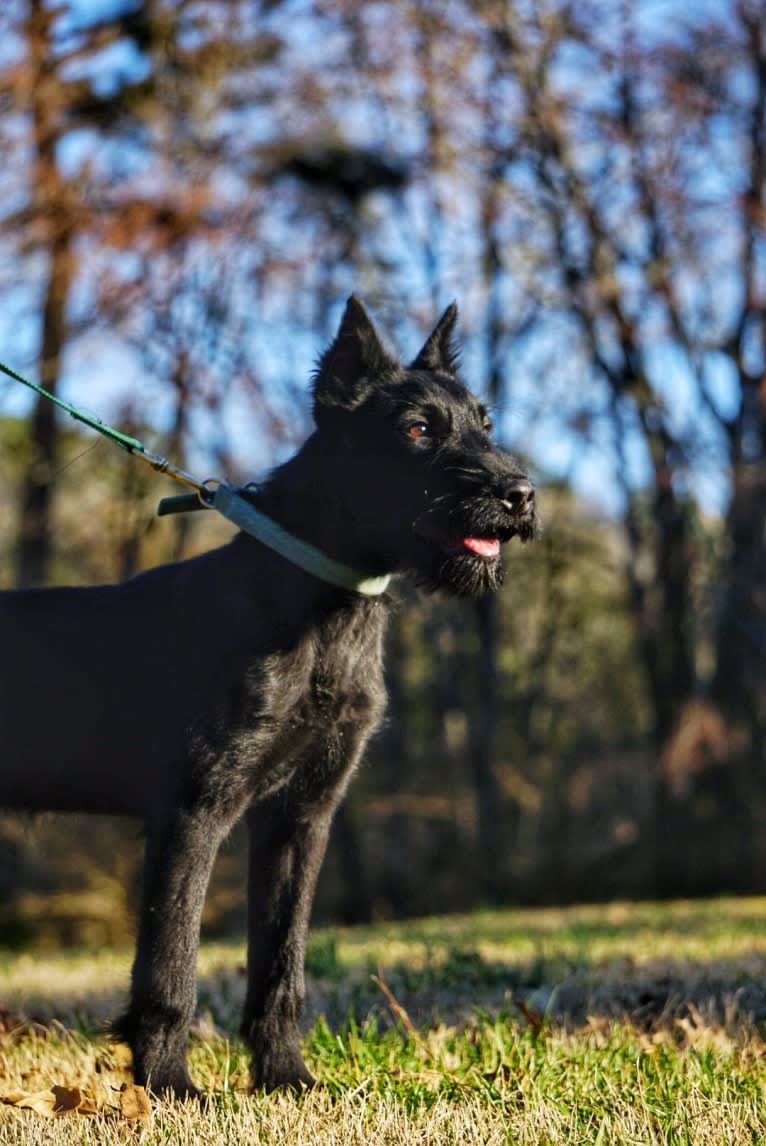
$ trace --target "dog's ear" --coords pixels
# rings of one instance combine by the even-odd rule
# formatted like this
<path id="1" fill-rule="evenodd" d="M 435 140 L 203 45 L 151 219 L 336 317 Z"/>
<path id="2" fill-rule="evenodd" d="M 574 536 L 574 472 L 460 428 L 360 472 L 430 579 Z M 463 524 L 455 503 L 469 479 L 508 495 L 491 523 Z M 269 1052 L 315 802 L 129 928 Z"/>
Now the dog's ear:
<path id="1" fill-rule="evenodd" d="M 314 413 L 317 420 L 322 408 L 333 407 L 351 410 L 363 402 L 376 378 L 397 369 L 397 364 L 384 347 L 369 315 L 359 299 L 353 294 L 348 300 L 337 336 L 321 358 L 314 377 Z"/>
<path id="2" fill-rule="evenodd" d="M 458 315 L 457 303 L 453 302 L 445 310 L 433 331 L 412 363 L 410 369 L 445 373 L 454 375 L 458 369 L 459 359 L 459 351 L 454 341 L 454 330 Z"/>

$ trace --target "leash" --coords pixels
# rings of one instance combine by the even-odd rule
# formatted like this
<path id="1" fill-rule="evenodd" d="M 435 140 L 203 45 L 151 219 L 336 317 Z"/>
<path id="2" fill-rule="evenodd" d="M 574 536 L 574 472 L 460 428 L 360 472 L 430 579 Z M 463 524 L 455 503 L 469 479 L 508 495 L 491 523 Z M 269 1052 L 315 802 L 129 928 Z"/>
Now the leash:
<path id="1" fill-rule="evenodd" d="M 50 401 L 73 418 L 99 433 L 155 471 L 166 475 L 195 491 L 165 498 L 160 501 L 157 512 L 159 516 L 210 509 L 216 510 L 238 527 L 305 571 L 330 584 L 370 597 L 382 595 L 389 586 L 390 575 L 371 576 L 335 560 L 313 545 L 296 537 L 254 506 L 242 493 L 248 487 L 238 487 L 218 479 L 208 479 L 201 481 L 166 458 L 147 449 L 142 442 L 87 414 L 27 379 L 0 361 L 0 371 Z"/>
<path id="2" fill-rule="evenodd" d="M 83 412 L 27 379 L 0 361 L 0 372 L 21 383 L 69 414 L 72 418 L 93 429 L 133 456 L 144 462 L 157 472 L 164 473 L 178 481 L 197 490 L 200 495 L 206 488 L 206 484 L 160 455 L 150 452 L 139 439 L 134 438 Z"/>

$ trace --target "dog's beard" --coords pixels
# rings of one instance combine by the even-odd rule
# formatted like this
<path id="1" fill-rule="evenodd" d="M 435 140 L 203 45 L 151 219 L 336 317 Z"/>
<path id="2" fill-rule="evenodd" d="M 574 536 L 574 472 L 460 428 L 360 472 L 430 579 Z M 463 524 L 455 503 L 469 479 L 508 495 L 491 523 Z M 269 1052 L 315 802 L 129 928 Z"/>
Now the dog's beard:
<path id="1" fill-rule="evenodd" d="M 533 538 L 538 530 L 534 507 L 523 517 L 512 518 L 498 512 L 495 502 L 478 503 L 474 500 L 460 502 L 430 510 L 416 522 L 415 528 L 425 546 L 420 552 L 420 560 L 416 561 L 415 576 L 417 584 L 428 592 L 443 590 L 460 597 L 475 598 L 500 588 L 503 582 L 504 570 L 501 557 L 472 552 L 467 541 L 480 538 L 495 539 L 504 543 L 517 536 L 523 543 Z"/>
<path id="2" fill-rule="evenodd" d="M 467 553 L 438 554 L 428 568 L 419 567 L 413 575 L 417 585 L 427 592 L 446 591 L 453 595 L 466 598 L 476 598 L 499 588 L 503 582 L 504 570 L 501 558 L 489 559 Z"/>
<path id="3" fill-rule="evenodd" d="M 454 554 L 447 557 L 440 566 L 438 573 L 439 588 L 444 589 L 457 596 L 469 598 L 475 598 L 496 590 L 503 584 L 504 568 L 500 557 L 489 560 L 485 558 L 469 554 Z"/>

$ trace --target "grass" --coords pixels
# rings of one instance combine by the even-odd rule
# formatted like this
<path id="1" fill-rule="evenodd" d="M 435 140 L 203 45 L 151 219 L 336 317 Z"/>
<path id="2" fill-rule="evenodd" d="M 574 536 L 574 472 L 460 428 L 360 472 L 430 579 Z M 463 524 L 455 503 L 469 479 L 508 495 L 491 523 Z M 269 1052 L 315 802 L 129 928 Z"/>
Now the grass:
<path id="1" fill-rule="evenodd" d="M 0 999 L 9 1012 L 0 1023 L 0 1096 L 49 1095 L 51 1085 L 79 1089 L 95 1113 L 48 1117 L 14 1105 L 0 1105 L 0 1144 L 117 1144 L 136 1136 L 144 1143 L 262 1143 L 306 1146 L 419 1143 L 648 1145 L 766 1143 L 766 898 L 658 905 L 642 904 L 532 911 L 506 911 L 314 933 L 308 955 L 309 985 L 305 1055 L 323 1087 L 304 1095 L 248 1095 L 246 1053 L 234 1034 L 244 989 L 241 945 L 207 944 L 200 955 L 200 1011 L 189 1052 L 193 1075 L 213 1095 L 206 1107 L 154 1103 L 151 1117 L 130 1123 L 120 1111 L 120 1086 L 129 1079 L 124 1048 L 111 1046 L 99 1033 L 105 1018 L 117 1010 L 127 982 L 130 953 L 106 951 L 0 957 Z"/>

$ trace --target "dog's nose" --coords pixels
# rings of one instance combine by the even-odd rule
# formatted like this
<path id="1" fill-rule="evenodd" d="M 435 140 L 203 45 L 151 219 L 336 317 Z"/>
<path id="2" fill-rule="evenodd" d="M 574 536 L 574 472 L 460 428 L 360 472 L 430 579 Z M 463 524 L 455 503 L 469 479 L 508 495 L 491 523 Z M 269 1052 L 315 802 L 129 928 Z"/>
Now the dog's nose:
<path id="1" fill-rule="evenodd" d="M 534 499 L 534 487 L 528 479 L 519 477 L 500 479 L 495 485 L 494 490 L 497 497 L 508 511 L 516 515 L 522 514 L 529 509 Z"/>

